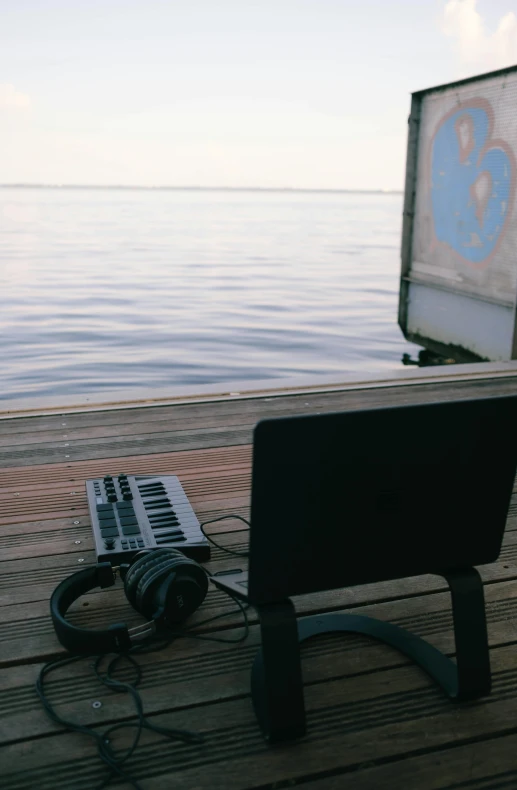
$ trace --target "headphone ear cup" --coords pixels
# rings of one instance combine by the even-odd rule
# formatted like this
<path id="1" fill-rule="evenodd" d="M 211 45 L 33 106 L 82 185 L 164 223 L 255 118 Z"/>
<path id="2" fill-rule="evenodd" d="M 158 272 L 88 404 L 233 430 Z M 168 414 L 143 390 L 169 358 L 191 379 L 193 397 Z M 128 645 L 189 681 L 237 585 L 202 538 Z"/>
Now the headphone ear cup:
<path id="1" fill-rule="evenodd" d="M 181 623 L 200 606 L 206 595 L 208 588 L 208 580 L 205 571 L 194 561 L 181 554 L 179 557 L 162 558 L 153 565 L 147 568 L 141 577 L 136 592 L 136 607 L 147 618 L 159 619 L 169 623 Z"/>
<path id="2" fill-rule="evenodd" d="M 173 556 L 178 558 L 183 556 L 179 551 L 172 549 L 161 549 L 151 550 L 137 556 L 133 563 L 127 571 L 124 580 L 124 589 L 126 597 L 130 604 L 138 611 L 137 598 L 137 591 L 140 580 L 146 571 L 160 560 L 166 558 L 170 558 Z"/>

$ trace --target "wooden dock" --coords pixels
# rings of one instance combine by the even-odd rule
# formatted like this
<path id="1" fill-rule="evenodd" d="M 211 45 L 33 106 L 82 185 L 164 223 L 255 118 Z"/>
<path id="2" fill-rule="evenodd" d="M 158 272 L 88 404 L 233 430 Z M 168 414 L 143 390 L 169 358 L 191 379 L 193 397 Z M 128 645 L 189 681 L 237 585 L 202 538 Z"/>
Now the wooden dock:
<path id="1" fill-rule="evenodd" d="M 411 371 L 393 380 L 274 389 L 243 394 L 170 399 L 161 403 L 46 409 L 42 413 L 6 411 L 0 422 L 0 786 L 5 790 L 85 790 L 98 787 L 109 774 L 89 737 L 65 732 L 47 718 L 35 693 L 35 681 L 42 663 L 65 654 L 53 633 L 48 600 L 55 586 L 67 575 L 95 561 L 84 484 L 86 478 L 117 472 L 177 474 L 200 520 L 233 513 L 247 517 L 249 510 L 252 429 L 260 418 L 517 392 L 516 363 Z M 202 745 L 171 742 L 153 733 L 146 734 L 126 767 L 145 790 L 267 790 L 301 786 L 306 790 L 431 790 L 517 788 L 517 501 L 514 495 L 500 561 L 480 569 L 485 587 L 494 689 L 488 698 L 465 704 L 452 704 L 423 672 L 390 647 L 356 636 L 326 636 L 307 643 L 302 654 L 308 726 L 305 740 L 271 748 L 262 740 L 250 702 L 250 667 L 259 643 L 259 629 L 252 609 L 249 639 L 236 645 L 181 639 L 162 651 L 139 658 L 145 673 L 140 687 L 145 713 L 158 725 L 190 729 L 206 736 Z M 454 655 L 450 600 L 444 581 L 434 575 L 295 598 L 298 614 L 337 611 L 370 614 L 408 628 L 449 655 Z M 49 695 L 61 716 L 102 728 L 134 717 L 131 700 L 98 684 L 88 661 L 61 670 L 48 683 Z M 70 619 L 89 628 L 116 622 L 140 623 L 118 585 L 86 596 L 76 604 Z M 210 533 L 225 546 L 243 550 L 248 534 L 236 520 L 216 523 Z M 234 608 L 221 592 L 212 589 L 191 624 Z M 239 636 L 241 617 L 235 614 L 199 629 L 204 635 Z M 214 549 L 211 570 L 242 566 L 242 562 Z M 130 735 L 115 735 L 115 746 L 126 746 Z"/>

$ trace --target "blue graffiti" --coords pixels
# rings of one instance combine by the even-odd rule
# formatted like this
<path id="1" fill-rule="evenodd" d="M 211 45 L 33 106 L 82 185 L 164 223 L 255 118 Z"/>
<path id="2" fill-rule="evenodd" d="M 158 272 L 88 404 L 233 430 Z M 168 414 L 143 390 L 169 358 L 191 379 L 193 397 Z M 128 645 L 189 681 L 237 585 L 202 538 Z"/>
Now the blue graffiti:
<path id="1" fill-rule="evenodd" d="M 503 230 L 508 213 L 513 179 L 512 163 L 507 152 L 496 144 L 492 148 L 488 146 L 480 162 L 479 157 L 486 144 L 489 131 L 489 119 L 486 111 L 478 107 L 466 107 L 446 119 L 435 135 L 431 159 L 431 195 L 435 233 L 438 240 L 448 245 L 465 259 L 473 263 L 480 263 L 491 254 Z"/>

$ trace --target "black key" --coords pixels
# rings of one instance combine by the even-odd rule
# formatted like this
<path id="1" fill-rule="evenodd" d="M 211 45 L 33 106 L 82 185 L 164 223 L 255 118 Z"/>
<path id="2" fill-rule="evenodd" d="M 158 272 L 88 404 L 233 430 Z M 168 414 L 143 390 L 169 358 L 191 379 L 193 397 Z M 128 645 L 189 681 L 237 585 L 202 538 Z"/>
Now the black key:
<path id="1" fill-rule="evenodd" d="M 179 521 L 179 519 L 175 513 L 160 513 L 160 516 L 149 516 L 149 521 L 153 524 L 163 524 L 168 521 Z"/>
<path id="2" fill-rule="evenodd" d="M 146 505 L 153 506 L 159 504 L 171 504 L 170 500 L 166 497 L 162 497 L 154 499 L 152 499 L 145 497 L 147 498 L 143 498 L 143 500 Z"/>
<path id="3" fill-rule="evenodd" d="M 113 512 L 113 505 L 111 504 L 98 504 L 96 507 L 98 513 L 109 510 Z"/>
<path id="4" fill-rule="evenodd" d="M 183 535 L 183 534 L 182 530 L 174 529 L 172 529 L 165 532 L 163 532 L 156 536 L 156 540 L 167 537 L 175 537 Z"/>
<path id="5" fill-rule="evenodd" d="M 180 521 L 173 519 L 169 521 L 165 521 L 158 524 L 151 524 L 153 531 L 160 530 L 164 528 L 169 527 L 180 528 Z"/>
<path id="6" fill-rule="evenodd" d="M 107 537 L 118 536 L 119 533 L 117 528 L 115 527 L 111 527 L 109 528 L 101 529 L 101 535 L 103 538 Z"/>
<path id="7" fill-rule="evenodd" d="M 155 514 L 150 514 L 149 519 L 151 523 L 157 523 L 171 519 L 178 519 L 178 518 L 175 512 L 171 510 L 167 512 Z"/>
<path id="8" fill-rule="evenodd" d="M 179 537 L 158 537 L 155 539 L 157 544 L 169 543 L 178 542 L 183 542 L 187 539 L 183 536 Z"/>
<path id="9" fill-rule="evenodd" d="M 120 520 L 121 525 L 126 526 L 138 525 L 138 521 L 137 521 L 136 517 L 132 516 L 133 517 L 126 517 L 122 516 L 121 515 Z"/>
<path id="10" fill-rule="evenodd" d="M 178 518 L 175 512 L 171 510 L 172 511 L 167 511 L 159 513 L 153 514 L 149 514 L 148 517 L 151 523 L 157 523 L 171 519 L 178 519 Z"/>
<path id="11" fill-rule="evenodd" d="M 167 509 L 165 510 L 170 511 L 171 507 L 170 503 L 156 504 L 145 504 L 144 502 L 146 510 L 162 510 Z"/>
<path id="12" fill-rule="evenodd" d="M 122 529 L 123 534 L 126 535 L 140 534 L 140 528 L 136 525 L 134 526 L 123 526 Z"/>
<path id="13" fill-rule="evenodd" d="M 103 519 L 99 521 L 100 526 L 101 530 L 104 528 L 112 527 L 116 527 L 117 525 L 115 518 L 106 518 L 108 519 Z"/>

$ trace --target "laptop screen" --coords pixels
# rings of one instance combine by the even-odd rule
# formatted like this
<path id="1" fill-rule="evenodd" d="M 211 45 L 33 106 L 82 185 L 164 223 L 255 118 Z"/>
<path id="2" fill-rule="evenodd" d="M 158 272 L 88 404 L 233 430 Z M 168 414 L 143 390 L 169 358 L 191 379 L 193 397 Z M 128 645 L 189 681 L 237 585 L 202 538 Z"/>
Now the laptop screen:
<path id="1" fill-rule="evenodd" d="M 276 601 L 288 596 L 493 562 L 499 555 L 517 464 L 517 397 L 508 397 L 405 406 L 266 420 L 256 426 L 254 436 L 250 551 L 249 597 L 256 602 Z"/>

